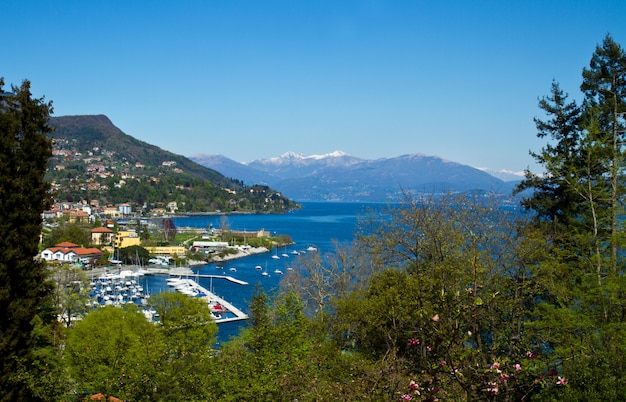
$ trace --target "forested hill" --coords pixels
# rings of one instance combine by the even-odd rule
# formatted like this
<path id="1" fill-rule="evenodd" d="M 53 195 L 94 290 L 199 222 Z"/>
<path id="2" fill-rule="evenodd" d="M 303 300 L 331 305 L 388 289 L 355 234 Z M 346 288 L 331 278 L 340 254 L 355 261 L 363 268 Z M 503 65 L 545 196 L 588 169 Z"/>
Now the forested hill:
<path id="1" fill-rule="evenodd" d="M 295 204 L 267 186 L 246 186 L 240 181 L 228 178 L 213 170 L 200 165 L 184 157 L 139 140 L 123 132 L 104 115 L 52 117 L 50 123 L 56 130 L 52 133 L 54 154 L 46 178 L 52 182 L 57 201 L 73 201 L 98 199 L 105 203 L 130 203 L 139 209 L 145 207 L 149 209 L 161 207 L 175 201 L 179 212 L 241 211 L 252 212 L 280 212 L 294 208 Z"/>

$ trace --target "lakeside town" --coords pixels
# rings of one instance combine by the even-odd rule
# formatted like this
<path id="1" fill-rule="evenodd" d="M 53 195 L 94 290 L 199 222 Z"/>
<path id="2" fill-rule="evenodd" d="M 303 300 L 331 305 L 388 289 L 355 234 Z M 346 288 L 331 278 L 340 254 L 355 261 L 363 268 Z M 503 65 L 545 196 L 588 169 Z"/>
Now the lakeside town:
<path id="1" fill-rule="evenodd" d="M 43 227 L 40 243 L 45 246 L 45 236 L 62 226 L 76 228 L 88 231 L 88 236 L 80 243 L 89 243 L 70 247 L 63 244 L 48 244 L 41 252 L 41 257 L 48 262 L 94 264 L 106 257 L 106 261 L 119 259 L 115 252 L 130 247 L 142 247 L 152 256 L 166 256 L 168 261 L 173 260 L 191 265 L 202 264 L 213 261 L 224 261 L 270 251 L 272 247 L 288 244 L 291 240 L 287 236 L 273 237 L 263 229 L 252 231 L 230 230 L 225 217 L 222 228 L 176 228 L 171 218 L 177 210 L 175 201 L 170 202 L 165 209 L 153 210 L 151 216 L 146 217 L 143 212 L 135 211 L 130 203 L 124 203 L 100 207 L 98 200 L 75 202 L 55 202 L 49 210 L 42 212 Z M 144 264 L 148 261 L 140 261 Z"/>
<path id="2" fill-rule="evenodd" d="M 206 302 L 217 324 L 248 319 L 248 315 L 228 301 L 200 285 L 198 274 L 192 271 L 192 267 L 213 262 L 222 262 L 268 252 L 289 239 L 285 236 L 273 237 L 263 229 L 252 231 L 230 230 L 225 219 L 223 228 L 175 228 L 172 218 L 143 218 L 131 212 L 126 204 L 121 204 L 104 214 L 94 214 L 92 210 L 73 205 L 62 205 L 54 211 L 54 218 L 50 215 L 45 216 L 40 257 L 56 272 L 64 266 L 84 273 L 90 279 L 88 284 L 81 282 L 78 292 L 88 292 L 87 310 L 61 313 L 59 320 L 67 325 L 82 318 L 89 309 L 111 305 L 133 304 L 139 307 L 148 320 L 158 322 L 159 315 L 149 302 L 150 294 L 138 283 L 144 275 L 162 275 L 168 277 L 167 283 L 171 290 Z M 49 243 L 55 231 L 62 231 L 61 239 L 71 238 L 70 233 L 87 233 L 80 244 L 66 240 L 44 247 L 44 240 Z M 245 286 L 245 282 L 222 273 L 222 275 L 201 275 L 205 277 L 223 279 Z"/>

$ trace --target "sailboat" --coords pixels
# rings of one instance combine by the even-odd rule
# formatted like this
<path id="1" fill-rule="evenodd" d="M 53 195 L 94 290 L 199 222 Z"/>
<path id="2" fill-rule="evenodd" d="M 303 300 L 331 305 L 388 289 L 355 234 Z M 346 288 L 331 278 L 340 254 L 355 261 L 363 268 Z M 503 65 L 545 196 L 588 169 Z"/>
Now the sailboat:
<path id="1" fill-rule="evenodd" d="M 262 273 L 263 276 L 269 277 L 269 273 L 267 271 L 267 261 L 265 265 L 265 269 Z"/>
<path id="2" fill-rule="evenodd" d="M 273 257 L 270 258 L 275 259 L 280 259 L 280 258 L 277 253 L 278 249 L 279 248 L 275 247 L 275 254 L 271 256 Z"/>

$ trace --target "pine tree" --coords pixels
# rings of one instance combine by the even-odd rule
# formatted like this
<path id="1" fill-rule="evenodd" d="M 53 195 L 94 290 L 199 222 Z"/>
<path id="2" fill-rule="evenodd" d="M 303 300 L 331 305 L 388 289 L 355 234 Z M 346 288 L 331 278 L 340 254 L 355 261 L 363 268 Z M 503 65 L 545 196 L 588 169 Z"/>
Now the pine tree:
<path id="1" fill-rule="evenodd" d="M 594 112 L 597 131 L 597 140 L 605 145 L 607 150 L 608 182 L 610 189 L 610 238 L 611 252 L 610 259 L 612 272 L 616 272 L 617 268 L 618 233 L 622 199 L 626 194 L 626 189 L 620 179 L 623 175 L 626 167 L 624 163 L 624 149 L 626 126 L 624 118 L 626 111 L 626 52 L 607 34 L 601 46 L 597 46 L 590 62 L 589 68 L 583 69 L 583 81 L 580 88 L 585 95 L 587 110 Z"/>
<path id="2" fill-rule="evenodd" d="M 623 181 L 626 165 L 624 160 L 626 97 L 626 52 L 607 34 L 602 44 L 596 47 L 588 68 L 583 69 L 581 89 L 584 96 L 580 109 L 567 101 L 558 86 L 553 84 L 552 96 L 539 103 L 549 118 L 545 121 L 537 120 L 538 137 L 553 140 L 534 158 L 546 169 L 543 176 L 529 174 L 518 189 L 534 189 L 534 194 L 523 202 L 525 206 L 537 213 L 536 225 L 545 241 L 548 254 L 532 269 L 532 279 L 541 291 L 533 312 L 534 319 L 527 326 L 534 331 L 536 339 L 548 351 L 556 369 L 570 379 L 564 400 L 613 400 L 624 397 L 626 385 L 621 374 L 626 366 L 626 304 L 624 297 L 626 278 L 623 274 L 624 258 L 618 251 L 623 244 L 623 205 L 626 200 L 626 188 Z"/>
<path id="3" fill-rule="evenodd" d="M 44 384 L 47 380 L 52 384 L 61 382 L 51 374 L 53 353 L 50 327 L 56 322 L 55 310 L 51 301 L 52 289 L 44 264 L 36 259 L 41 228 L 41 214 L 48 204 L 49 196 L 49 185 L 44 178 L 51 152 L 51 140 L 46 136 L 52 131 L 48 124 L 52 104 L 31 97 L 30 81 L 24 81 L 20 87 L 13 86 L 10 92 L 3 91 L 4 80 L 0 78 L 0 369 L 0 400 L 47 400 L 56 390 Z"/>
<path id="4" fill-rule="evenodd" d="M 522 201 L 522 205 L 528 209 L 534 210 L 540 218 L 552 222 L 562 222 L 569 217 L 568 209 L 573 203 L 571 198 L 575 197 L 572 191 L 568 191 L 568 171 L 572 166 L 572 161 L 577 159 L 579 140 L 581 133 L 579 127 L 581 109 L 573 102 L 568 102 L 568 95 L 562 91 L 558 83 L 553 82 L 550 95 L 540 100 L 539 106 L 546 114 L 548 118 L 544 120 L 535 117 L 535 122 L 538 132 L 536 137 L 547 138 L 551 141 L 539 153 L 530 152 L 534 159 L 545 168 L 547 174 L 540 176 L 527 170 L 525 180 L 518 185 L 516 191 L 520 192 L 530 188 L 534 189 L 533 194 Z"/>

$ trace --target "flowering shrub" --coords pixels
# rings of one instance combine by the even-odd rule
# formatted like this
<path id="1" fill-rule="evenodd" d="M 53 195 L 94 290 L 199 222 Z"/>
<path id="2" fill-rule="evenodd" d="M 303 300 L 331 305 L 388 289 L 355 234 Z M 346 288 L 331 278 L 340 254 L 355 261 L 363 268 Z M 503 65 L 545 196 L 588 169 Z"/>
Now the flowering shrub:
<path id="1" fill-rule="evenodd" d="M 419 351 L 419 357 L 422 363 L 416 367 L 430 367 L 430 370 L 423 370 L 409 382 L 408 392 L 400 394 L 399 401 L 406 401 L 416 400 L 425 401 L 438 401 L 437 394 L 448 395 L 458 395 L 459 391 L 455 384 L 460 383 L 464 391 L 473 399 L 505 400 L 518 400 L 533 394 L 548 387 L 567 387 L 569 380 L 554 370 L 547 370 L 535 351 L 526 351 L 518 356 L 515 360 L 504 354 L 487 365 L 477 366 L 473 364 L 476 360 L 471 358 L 472 353 L 460 354 L 458 358 L 450 361 L 440 359 L 424 341 L 416 337 L 412 337 L 407 340 L 407 350 L 412 351 Z M 465 331 L 466 336 L 472 337 L 472 331 Z M 424 361 L 432 361 L 431 365 L 423 364 Z M 441 387 L 447 388 L 442 391 Z"/>

